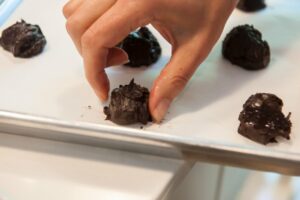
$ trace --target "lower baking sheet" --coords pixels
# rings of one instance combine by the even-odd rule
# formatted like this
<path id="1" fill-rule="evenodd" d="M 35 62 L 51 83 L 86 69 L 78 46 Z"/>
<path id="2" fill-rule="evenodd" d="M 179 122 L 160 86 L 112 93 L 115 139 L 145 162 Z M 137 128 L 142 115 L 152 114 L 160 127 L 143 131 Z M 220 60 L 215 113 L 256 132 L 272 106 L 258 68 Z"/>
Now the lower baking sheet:
<path id="1" fill-rule="evenodd" d="M 238 154 L 234 162 L 224 157 L 223 163 L 239 165 L 239 159 L 243 160 L 243 166 L 253 167 L 253 157 L 260 160 L 268 158 L 268 162 L 272 165 L 272 161 L 281 159 L 293 162 L 284 167 L 296 170 L 300 162 L 300 139 L 299 134 L 300 112 L 298 105 L 300 98 L 300 60 L 299 56 L 300 48 L 300 2 L 296 0 L 285 1 L 279 0 L 267 0 L 268 8 L 255 14 L 248 14 L 235 10 L 227 24 L 224 33 L 208 58 L 199 68 L 185 90 L 174 102 L 162 125 L 152 124 L 140 129 L 139 125 L 124 127 L 120 127 L 106 120 L 101 105 L 84 78 L 82 62 L 65 30 L 65 21 L 62 14 L 62 7 L 66 1 L 57 0 L 49 1 L 27 0 L 22 2 L 9 19 L 0 28 L 1 30 L 21 19 L 40 25 L 47 39 L 48 43 L 43 54 L 31 59 L 19 59 L 0 48 L 0 109 L 8 111 L 49 117 L 75 125 L 79 122 L 86 122 L 94 127 L 99 132 L 112 132 L 118 135 L 127 135 L 170 142 L 192 147 L 195 151 L 194 158 L 201 154 L 201 148 L 216 149 L 211 156 L 208 151 L 206 160 L 214 161 L 218 156 L 218 162 L 222 162 L 222 154 L 226 152 L 227 157 Z M 280 143 L 263 146 L 248 140 L 237 134 L 238 116 L 243 104 L 248 97 L 257 92 L 267 92 L 276 94 L 284 100 L 284 113 L 292 112 L 293 127 L 290 141 L 280 139 Z M 263 37 L 267 40 L 271 48 L 272 57 L 270 65 L 267 69 L 260 71 L 247 71 L 232 65 L 223 59 L 221 55 L 221 44 L 226 33 L 235 26 L 248 23 L 252 24 L 263 33 Z M 170 55 L 170 47 L 162 38 L 158 36 L 163 48 L 163 56 L 155 65 L 148 68 L 133 69 L 124 67 L 114 67 L 107 70 L 111 81 L 111 88 L 127 83 L 134 77 L 137 82 L 150 88 L 153 81 L 167 61 Z M 247 164 L 247 157 L 251 158 Z"/>
<path id="2" fill-rule="evenodd" d="M 2 25 L 14 10 L 19 4 L 22 0 L 0 0 L 0 26 Z"/>

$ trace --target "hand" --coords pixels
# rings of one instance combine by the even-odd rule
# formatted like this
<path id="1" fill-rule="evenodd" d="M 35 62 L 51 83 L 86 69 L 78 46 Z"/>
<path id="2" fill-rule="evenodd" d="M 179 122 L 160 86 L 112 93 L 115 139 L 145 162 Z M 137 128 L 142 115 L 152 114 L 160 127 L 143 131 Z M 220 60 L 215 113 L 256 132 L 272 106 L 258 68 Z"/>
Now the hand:
<path id="1" fill-rule="evenodd" d="M 224 26 L 233 9 L 234 9 L 238 0 L 70 0 L 64 7 L 63 12 L 67 20 L 66 26 L 67 30 L 75 44 L 84 61 L 85 71 L 86 77 L 92 87 L 99 98 L 103 101 L 107 100 L 109 89 L 109 81 L 104 69 L 109 66 L 121 64 L 128 62 L 128 56 L 123 50 L 114 47 L 131 32 L 140 27 L 151 23 L 159 32 L 172 46 L 172 56 L 170 60 L 154 83 L 150 95 L 149 106 L 152 116 L 156 122 L 160 122 L 163 118 L 169 107 L 172 101 L 183 89 L 199 65 L 206 58 L 223 31 Z"/>

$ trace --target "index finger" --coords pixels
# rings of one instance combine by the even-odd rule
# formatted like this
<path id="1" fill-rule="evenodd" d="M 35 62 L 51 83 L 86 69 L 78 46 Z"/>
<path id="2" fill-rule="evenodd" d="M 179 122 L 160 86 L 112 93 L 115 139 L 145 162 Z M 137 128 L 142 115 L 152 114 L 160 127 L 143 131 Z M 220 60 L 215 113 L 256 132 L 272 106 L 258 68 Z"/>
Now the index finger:
<path id="1" fill-rule="evenodd" d="M 83 35 L 81 39 L 82 53 L 85 69 L 86 77 L 97 95 L 102 101 L 108 100 L 109 82 L 105 69 L 107 65 L 107 58 L 109 49 L 114 47 L 132 31 L 139 27 L 149 23 L 151 19 L 147 13 L 147 7 L 143 8 L 142 1 L 132 1 L 132 3 L 128 3 L 127 1 L 119 1 L 96 21 L 92 25 Z"/>

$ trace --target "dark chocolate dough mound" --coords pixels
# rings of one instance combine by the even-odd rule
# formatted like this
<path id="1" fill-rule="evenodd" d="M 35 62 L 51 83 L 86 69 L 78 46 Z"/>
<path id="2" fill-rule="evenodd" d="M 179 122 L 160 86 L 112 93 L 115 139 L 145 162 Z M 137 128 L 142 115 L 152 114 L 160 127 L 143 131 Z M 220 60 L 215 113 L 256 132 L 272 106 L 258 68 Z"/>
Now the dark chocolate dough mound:
<path id="1" fill-rule="evenodd" d="M 269 46 L 267 42 L 262 40 L 262 34 L 256 29 L 252 26 L 248 25 L 241 25 L 243 26 L 238 26 L 231 30 L 223 42 L 223 47 L 222 52 L 224 57 L 230 61 L 231 63 L 239 66 L 245 69 L 250 70 L 257 70 L 265 68 L 269 64 L 270 60 L 270 50 Z"/>
<path id="2" fill-rule="evenodd" d="M 243 11 L 248 12 L 254 12 L 265 8 L 266 6 L 265 1 L 263 0 L 240 0 L 237 6 L 237 8 Z"/>
<path id="3" fill-rule="evenodd" d="M 131 33 L 123 40 L 119 46 L 121 48 L 125 51 L 126 51 L 129 57 L 129 63 L 125 64 L 125 65 L 133 67 L 146 66 L 148 66 L 154 63 L 158 60 L 161 55 L 161 49 L 160 45 L 154 35 L 150 32 L 148 28 L 144 27 L 141 27 L 140 29 L 136 31 Z"/>
<path id="4" fill-rule="evenodd" d="M 104 112 L 107 117 L 106 119 L 114 122 L 117 124 L 124 125 L 131 124 L 139 122 L 146 125 L 148 121 L 151 121 L 151 118 L 148 107 L 149 94 L 149 90 L 146 88 L 141 86 L 134 83 L 132 79 L 129 85 L 120 86 L 112 91 L 111 100 L 109 106 L 104 108 Z"/>
<path id="5" fill-rule="evenodd" d="M 15 57 L 28 58 L 36 55 L 42 52 L 46 44 L 46 40 L 39 26 L 37 25 L 32 25 L 27 23 L 23 20 L 20 21 L 22 22 L 17 22 L 13 25 L 4 30 L 0 39 L 0 45 L 6 50 L 11 52 Z"/>
<path id="6" fill-rule="evenodd" d="M 275 137 L 280 136 L 290 140 L 291 125 L 292 126 L 290 119 L 291 112 L 286 118 L 282 112 L 283 103 L 281 99 L 276 96 L 272 94 L 264 93 L 258 93 L 253 95 L 247 100 L 243 106 L 243 110 L 239 116 L 240 125 L 238 129 L 238 133 L 252 140 L 262 144 L 265 144 L 277 142 Z"/>

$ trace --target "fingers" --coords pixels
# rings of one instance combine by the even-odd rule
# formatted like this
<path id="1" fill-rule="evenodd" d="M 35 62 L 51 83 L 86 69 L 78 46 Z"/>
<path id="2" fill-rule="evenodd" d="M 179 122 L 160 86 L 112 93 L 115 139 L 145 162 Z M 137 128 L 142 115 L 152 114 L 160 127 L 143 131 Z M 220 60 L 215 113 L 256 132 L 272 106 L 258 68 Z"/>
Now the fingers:
<path id="1" fill-rule="evenodd" d="M 81 38 L 85 31 L 99 18 L 106 12 L 115 4 L 116 0 L 87 0 L 80 4 L 80 5 L 72 15 L 68 17 L 66 25 L 67 30 L 80 54 L 81 54 Z M 73 7 L 75 6 L 74 4 Z"/>
<path id="2" fill-rule="evenodd" d="M 105 72 L 105 67 L 109 64 L 107 58 L 109 54 L 109 49 L 113 48 L 133 30 L 148 23 L 150 21 L 144 16 L 147 16 L 142 7 L 137 5 L 139 1 L 122 1 L 118 1 L 110 10 L 100 17 L 97 21 L 93 23 L 90 27 L 83 35 L 81 39 L 82 51 L 82 55 L 84 60 L 85 70 L 86 76 L 90 84 L 99 98 L 103 101 L 107 100 L 108 96 L 109 86 L 109 82 L 107 76 Z M 128 3 L 129 2 L 135 2 L 133 3 Z M 123 4 L 125 2 L 128 4 Z"/>
<path id="3" fill-rule="evenodd" d="M 161 24 L 157 22 L 152 22 L 152 25 L 164 38 L 166 40 L 170 43 L 168 44 L 174 44 L 174 42 L 173 38 L 174 38 L 171 34 L 168 28 L 162 24 Z"/>
<path id="4" fill-rule="evenodd" d="M 83 2 L 85 1 L 83 0 L 70 0 L 68 3 L 67 2 L 63 8 L 63 13 L 65 17 L 66 18 L 67 18 L 73 14 L 76 10 L 82 3 Z"/>
<path id="5" fill-rule="evenodd" d="M 185 42 L 184 45 L 180 45 L 173 53 L 171 60 L 163 70 L 159 76 L 156 80 L 151 91 L 149 103 L 150 112 L 155 122 L 161 122 L 173 100 L 185 87 L 187 83 L 192 76 L 199 65 L 207 56 L 214 44 L 214 42 L 205 36 L 200 37 L 193 41 Z"/>

